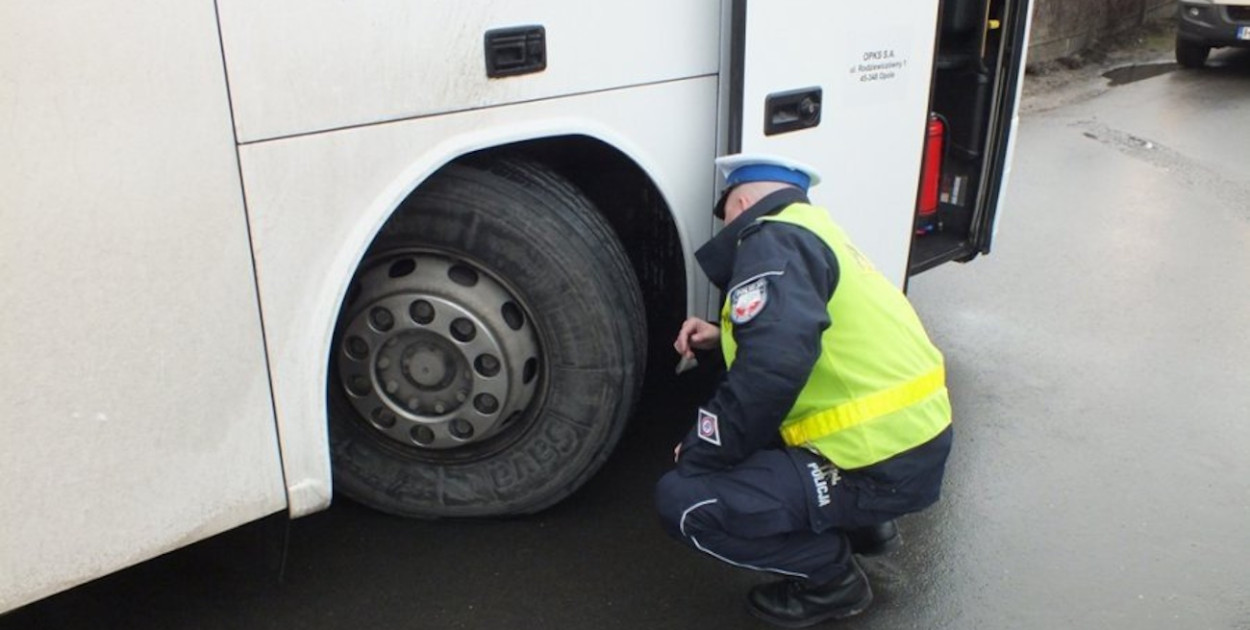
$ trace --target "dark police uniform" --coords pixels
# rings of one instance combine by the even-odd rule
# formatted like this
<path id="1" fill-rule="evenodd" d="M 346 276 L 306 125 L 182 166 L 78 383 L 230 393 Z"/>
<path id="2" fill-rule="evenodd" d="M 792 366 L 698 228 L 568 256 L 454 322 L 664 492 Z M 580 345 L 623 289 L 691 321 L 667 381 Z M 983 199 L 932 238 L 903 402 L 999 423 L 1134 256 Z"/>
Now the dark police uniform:
<path id="1" fill-rule="evenodd" d="M 657 506 L 667 531 L 676 539 L 732 565 L 803 579 L 819 585 L 849 571 L 852 554 L 844 531 L 878 523 L 925 508 L 937 500 L 952 434 L 948 426 L 927 442 L 879 462 L 852 470 L 839 470 L 820 454 L 803 447 L 786 447 L 778 431 L 805 386 L 822 351 L 821 335 L 832 324 L 827 306 L 839 284 L 839 262 L 830 247 L 813 232 L 788 222 L 759 220 L 808 199 L 800 189 L 788 188 L 768 195 L 735 219 L 695 254 L 712 283 L 731 295 L 766 279 L 767 300 L 755 316 L 732 329 L 738 356 L 682 444 L 678 464 L 657 485 Z"/>

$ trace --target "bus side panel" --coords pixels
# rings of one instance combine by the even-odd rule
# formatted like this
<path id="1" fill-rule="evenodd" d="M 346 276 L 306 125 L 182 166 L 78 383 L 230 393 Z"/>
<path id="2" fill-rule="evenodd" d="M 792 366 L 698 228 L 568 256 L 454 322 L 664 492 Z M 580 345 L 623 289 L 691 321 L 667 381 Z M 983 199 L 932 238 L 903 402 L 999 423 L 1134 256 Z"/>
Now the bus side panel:
<path id="1" fill-rule="evenodd" d="M 412 189 L 444 163 L 471 151 L 536 138 L 574 134 L 598 138 L 626 153 L 654 178 L 675 216 L 687 254 L 707 239 L 711 226 L 709 207 L 712 197 L 716 91 L 716 78 L 704 78 L 558 99 L 246 145 L 241 154 L 253 230 L 258 274 L 272 366 L 286 476 L 291 486 L 291 513 L 297 516 L 318 507 L 318 497 L 328 498 L 328 490 L 319 480 L 328 479 L 326 387 L 331 334 L 349 280 L 375 233 Z M 706 280 L 690 268 L 688 300 L 707 293 Z"/>
<path id="2" fill-rule="evenodd" d="M 247 232 L 212 0 L 177 2 L 131 0 L 124 2 L 7 2 L 0 5 L 0 227 L 0 574 L 0 612 L 282 509 L 285 501 Z"/>
<path id="3" fill-rule="evenodd" d="M 220 0 L 221 22 L 240 139 L 245 142 L 302 133 L 535 100 L 717 73 L 718 1 L 637 0 L 629 3 L 558 0 L 464 0 L 453 2 L 394 0 L 343 2 L 324 0 Z M 545 28 L 546 68 L 536 73 L 493 79 L 487 77 L 485 33 L 493 29 L 533 25 Z"/>

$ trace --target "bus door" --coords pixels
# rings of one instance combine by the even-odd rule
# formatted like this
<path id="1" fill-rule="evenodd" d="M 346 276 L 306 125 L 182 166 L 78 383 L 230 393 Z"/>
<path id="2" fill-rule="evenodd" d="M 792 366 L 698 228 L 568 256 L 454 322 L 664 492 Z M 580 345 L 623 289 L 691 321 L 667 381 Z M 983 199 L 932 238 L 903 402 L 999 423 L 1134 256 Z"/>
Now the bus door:
<path id="1" fill-rule="evenodd" d="M 923 181 L 916 235 L 909 272 L 917 273 L 951 260 L 965 261 L 989 252 L 1004 191 L 1010 174 L 1020 92 L 1026 59 L 1032 2 L 1028 0 L 943 0 L 941 11 L 937 52 L 934 69 L 931 125 L 939 126 L 941 150 L 932 152 L 941 162 L 932 169 L 926 157 L 925 172 L 934 182 L 927 199 Z"/>
<path id="2" fill-rule="evenodd" d="M 938 9 L 938 0 L 899 0 L 887 3 L 831 3 L 820 0 L 777 0 L 749 2 L 738 0 L 732 3 L 729 24 L 729 87 L 722 96 L 723 153 L 769 153 L 809 163 L 821 173 L 822 183 L 810 191 L 813 202 L 826 208 L 886 277 L 901 287 L 906 279 L 929 101 Z"/>
<path id="3" fill-rule="evenodd" d="M 733 0 L 727 21 L 728 79 L 722 91 L 722 153 L 757 152 L 778 154 L 811 164 L 821 172 L 823 183 L 811 191 L 812 201 L 827 208 L 884 275 L 902 287 L 907 277 L 951 260 L 965 261 L 990 250 L 998 206 L 1010 168 L 1019 89 L 1024 67 L 1031 2 L 1027 0 L 905 0 L 888 3 L 829 3 L 818 0 L 774 0 L 768 3 Z"/>

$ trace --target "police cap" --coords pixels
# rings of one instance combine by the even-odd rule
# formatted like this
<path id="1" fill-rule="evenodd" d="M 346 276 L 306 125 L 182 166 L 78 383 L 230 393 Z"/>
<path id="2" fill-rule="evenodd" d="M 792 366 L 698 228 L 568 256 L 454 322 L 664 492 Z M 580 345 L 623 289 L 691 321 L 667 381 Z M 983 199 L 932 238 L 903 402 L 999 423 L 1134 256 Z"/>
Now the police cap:
<path id="1" fill-rule="evenodd" d="M 725 183 L 714 210 L 714 216 L 724 219 L 724 206 L 730 192 L 735 186 L 746 183 L 767 181 L 790 184 L 799 188 L 805 192 L 811 187 L 819 184 L 821 180 L 819 173 L 810 166 L 791 159 L 766 154 L 735 154 L 718 157 L 715 163 Z"/>
<path id="2" fill-rule="evenodd" d="M 818 185 L 821 180 L 819 173 L 810 166 L 791 159 L 766 154 L 735 154 L 716 158 L 715 163 L 724 179 L 726 188 L 749 182 L 768 181 L 787 183 L 798 187 L 806 192 L 810 187 Z"/>

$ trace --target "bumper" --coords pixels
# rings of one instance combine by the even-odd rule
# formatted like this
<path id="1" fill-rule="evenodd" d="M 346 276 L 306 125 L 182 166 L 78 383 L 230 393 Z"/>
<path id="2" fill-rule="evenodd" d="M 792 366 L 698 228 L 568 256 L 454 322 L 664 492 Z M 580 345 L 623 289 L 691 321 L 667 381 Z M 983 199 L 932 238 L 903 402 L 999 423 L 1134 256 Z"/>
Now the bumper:
<path id="1" fill-rule="evenodd" d="M 1185 40 L 1214 47 L 1227 46 L 1250 47 L 1250 6 L 1234 6 L 1214 4 L 1198 4 L 1181 1 L 1178 6 L 1178 37 Z"/>

